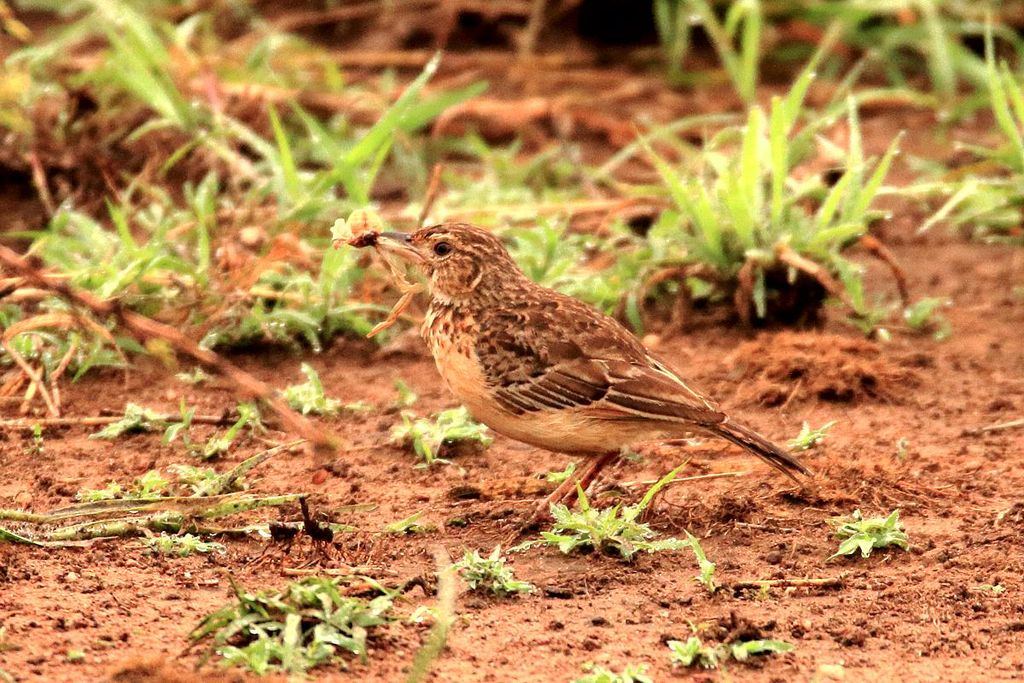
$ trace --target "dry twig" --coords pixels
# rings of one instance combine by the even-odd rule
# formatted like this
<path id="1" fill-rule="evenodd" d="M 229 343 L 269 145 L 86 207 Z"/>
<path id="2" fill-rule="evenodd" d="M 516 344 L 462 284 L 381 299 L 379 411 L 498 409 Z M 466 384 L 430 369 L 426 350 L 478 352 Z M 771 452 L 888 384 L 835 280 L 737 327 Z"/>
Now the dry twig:
<path id="1" fill-rule="evenodd" d="M 79 426 L 98 426 L 110 424 L 124 419 L 122 415 L 102 416 L 64 417 L 0 419 L 0 429 L 24 429 L 29 430 L 38 426 L 43 428 L 54 427 Z M 227 412 L 222 415 L 194 415 L 191 419 L 192 424 L 223 425 L 231 424 L 238 418 L 237 414 Z M 173 422 L 181 419 L 179 414 L 163 414 L 154 416 L 154 420 L 160 422 Z"/>
<path id="2" fill-rule="evenodd" d="M 861 237 L 859 241 L 860 245 L 866 249 L 875 257 L 887 265 L 891 271 L 896 283 L 903 307 L 909 306 L 910 300 L 909 288 L 905 274 L 891 250 L 877 238 L 872 235 L 868 234 Z"/>
<path id="3" fill-rule="evenodd" d="M 843 287 L 819 264 L 800 255 L 785 243 L 779 243 L 775 249 L 776 256 L 780 262 L 806 274 L 815 280 L 832 296 L 838 299 L 850 309 L 856 311 L 856 308 Z"/>
<path id="4" fill-rule="evenodd" d="M 974 428 L 968 428 L 961 431 L 961 436 L 975 436 L 987 433 L 995 432 L 1017 428 L 1024 427 L 1024 418 L 1021 418 L 1001 423 L 997 423 Z"/>

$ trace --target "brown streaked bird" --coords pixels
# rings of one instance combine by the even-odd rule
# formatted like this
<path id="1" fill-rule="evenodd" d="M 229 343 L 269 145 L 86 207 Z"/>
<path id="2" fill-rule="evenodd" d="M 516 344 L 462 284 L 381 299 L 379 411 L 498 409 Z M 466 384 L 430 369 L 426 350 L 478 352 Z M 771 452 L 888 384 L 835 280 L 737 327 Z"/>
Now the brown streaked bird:
<path id="1" fill-rule="evenodd" d="M 810 471 L 787 452 L 753 430 L 734 421 L 654 355 L 620 323 L 577 300 L 532 282 L 517 266 L 500 240 L 489 232 L 469 224 L 441 224 L 410 233 L 380 233 L 375 245 L 417 266 L 427 278 L 430 301 L 422 332 L 445 384 L 476 419 L 502 435 L 552 451 L 595 457 L 575 480 L 569 478 L 537 511 L 543 515 L 549 503 L 564 499 L 574 491 L 576 481 L 585 486 L 620 450 L 637 442 L 680 438 L 697 433 L 716 436 L 737 444 L 795 479 L 795 473 L 810 475 Z"/>

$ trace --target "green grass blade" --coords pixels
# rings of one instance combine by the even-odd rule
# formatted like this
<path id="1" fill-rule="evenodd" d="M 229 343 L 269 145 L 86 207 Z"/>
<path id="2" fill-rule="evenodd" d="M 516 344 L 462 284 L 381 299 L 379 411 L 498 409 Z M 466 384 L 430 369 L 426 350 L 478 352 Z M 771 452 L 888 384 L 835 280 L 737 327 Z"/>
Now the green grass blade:
<path id="1" fill-rule="evenodd" d="M 847 190 L 850 185 L 852 176 L 849 172 L 845 172 L 830 190 L 826 198 L 819 207 L 815 217 L 815 224 L 820 227 L 823 228 L 831 223 L 841 202 L 844 198 Z"/>
<path id="2" fill-rule="evenodd" d="M 762 214 L 764 201 L 762 181 L 762 170 L 760 150 L 765 126 L 765 118 L 763 110 L 756 106 L 751 108 L 741 148 L 740 166 L 741 190 L 753 216 L 758 216 Z M 742 241 L 746 248 L 754 246 L 753 235 Z"/>
<path id="3" fill-rule="evenodd" d="M 847 168 L 846 173 L 851 176 L 851 184 L 854 189 L 863 187 L 864 181 L 864 158 L 861 132 L 859 126 L 859 120 L 857 107 L 851 96 L 847 97 L 847 114 L 849 134 L 849 141 L 847 153 Z M 842 214 L 847 217 L 853 215 L 852 206 L 858 197 L 856 191 L 847 196 Z"/>
<path id="4" fill-rule="evenodd" d="M 692 205 L 694 212 L 692 217 L 702 237 L 702 245 L 709 254 L 717 267 L 722 268 L 728 267 L 730 261 L 725 255 L 723 247 L 723 227 L 716 213 L 709 194 L 707 188 L 698 183 L 693 183 L 695 194 L 695 200 Z"/>
<path id="5" fill-rule="evenodd" d="M 463 88 L 442 92 L 426 98 L 421 101 L 410 104 L 401 118 L 400 129 L 407 133 L 414 132 L 436 118 L 441 113 L 450 107 L 478 96 L 485 92 L 489 86 L 488 81 L 478 81 Z"/>
<path id="6" fill-rule="evenodd" d="M 744 192 L 740 185 L 740 180 L 736 174 L 730 173 L 723 177 L 725 190 L 724 195 L 724 202 L 742 250 L 745 251 L 758 246 L 755 240 L 755 214 L 753 210 L 754 204 L 744 199 Z M 754 195 L 760 199 L 761 193 L 758 187 Z"/>
<path id="7" fill-rule="evenodd" d="M 773 230 L 778 230 L 782 224 L 784 204 L 784 193 L 785 183 L 788 176 L 787 119 L 785 108 L 780 97 L 776 96 L 772 98 L 769 126 L 770 159 L 771 167 L 771 225 Z"/>
<path id="8" fill-rule="evenodd" d="M 987 75 L 987 82 L 993 114 L 1000 128 L 1009 139 L 1021 159 L 1022 168 L 1024 168 L 1024 138 L 1011 112 L 1004 81 L 996 65 L 991 27 L 989 27 L 985 35 Z"/>
<path id="9" fill-rule="evenodd" d="M 439 52 L 427 64 L 421 73 L 404 91 L 392 105 L 377 121 L 363 137 L 349 152 L 343 160 L 343 165 L 352 168 L 358 167 L 375 156 L 381 147 L 390 144 L 389 140 L 393 137 L 393 132 L 416 98 L 436 72 L 440 63 L 441 56 Z"/>
<path id="10" fill-rule="evenodd" d="M 290 200 L 294 201 L 298 200 L 301 192 L 301 180 L 298 174 L 291 146 L 278 114 L 274 106 L 268 106 L 268 114 L 277 147 L 279 165 L 275 167 L 275 171 L 280 174 L 287 194 Z"/>
<path id="11" fill-rule="evenodd" d="M 125 252 L 129 254 L 138 252 L 138 245 L 133 236 L 123 208 L 111 202 L 109 198 L 105 198 L 104 202 L 111 220 L 117 231 L 119 239 L 124 247 L 126 247 Z"/>
<path id="12" fill-rule="evenodd" d="M 840 224 L 819 230 L 810 237 L 801 251 L 824 256 L 829 247 L 839 250 L 845 244 L 863 235 L 866 231 L 866 227 L 863 221 L 853 221 Z"/>
<path id="13" fill-rule="evenodd" d="M 751 101 L 739 90 L 741 81 L 740 72 L 740 67 L 731 36 L 718 19 L 713 9 L 706 0 L 689 0 L 690 12 L 700 21 L 727 73 L 740 94 L 747 101 Z"/>
<path id="14" fill-rule="evenodd" d="M 1001 75 L 1002 81 L 1005 85 L 1008 97 L 1013 110 L 1014 118 L 1014 128 L 1019 132 L 1024 121 L 1024 95 L 1014 75 L 1004 63 L 1001 70 Z M 1020 146 L 1016 147 L 1022 165 L 1016 170 L 1024 172 L 1024 147 Z"/>
<path id="15" fill-rule="evenodd" d="M 933 85 L 938 92 L 947 96 L 955 95 L 956 85 L 956 75 L 952 61 L 950 51 L 951 42 L 946 34 L 938 8 L 934 0 L 917 0 L 928 36 L 929 48 L 929 57 L 926 61 Z"/>
<path id="16" fill-rule="evenodd" d="M 675 479 L 684 468 L 688 466 L 690 460 L 688 460 L 671 471 L 656 482 L 645 494 L 635 508 L 638 512 L 642 511 L 648 507 L 658 493 Z"/>
<path id="17" fill-rule="evenodd" d="M 857 196 L 856 200 L 853 204 L 851 212 L 847 217 L 857 220 L 863 220 L 864 216 L 887 175 L 893 161 L 899 150 L 899 145 L 904 134 L 900 133 L 893 141 L 880 161 L 866 184 Z"/>
<path id="18" fill-rule="evenodd" d="M 759 60 L 763 19 L 760 0 L 745 0 L 745 15 L 740 44 L 739 75 L 740 81 L 737 87 L 745 101 L 749 102 L 754 100 L 758 78 Z"/>
<path id="19" fill-rule="evenodd" d="M 935 213 L 922 223 L 914 234 L 921 234 L 928 231 L 933 226 L 949 217 L 958 206 L 967 201 L 978 192 L 978 181 L 972 177 L 966 181 Z"/>

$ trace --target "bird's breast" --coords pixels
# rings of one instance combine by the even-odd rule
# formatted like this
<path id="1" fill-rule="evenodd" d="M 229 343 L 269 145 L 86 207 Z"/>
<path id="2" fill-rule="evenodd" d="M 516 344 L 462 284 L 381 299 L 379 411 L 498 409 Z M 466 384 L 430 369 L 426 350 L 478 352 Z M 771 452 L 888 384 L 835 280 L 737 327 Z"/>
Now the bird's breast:
<path id="1" fill-rule="evenodd" d="M 475 351 L 475 341 L 479 326 L 471 314 L 450 306 L 430 306 L 423 324 L 422 334 L 436 363 L 440 375 L 452 394 L 469 409 L 479 420 L 483 418 L 477 414 L 488 400 L 487 383 Z"/>

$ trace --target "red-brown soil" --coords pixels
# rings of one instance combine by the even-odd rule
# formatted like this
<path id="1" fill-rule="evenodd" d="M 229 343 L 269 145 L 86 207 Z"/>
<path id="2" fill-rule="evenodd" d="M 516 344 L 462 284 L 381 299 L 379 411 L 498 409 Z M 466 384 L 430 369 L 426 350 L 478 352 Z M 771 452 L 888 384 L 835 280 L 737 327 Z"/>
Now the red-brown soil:
<path id="1" fill-rule="evenodd" d="M 842 588 L 773 590 L 766 596 L 722 590 L 711 596 L 696 583 L 690 553 L 643 555 L 630 565 L 602 555 L 562 556 L 555 550 L 532 549 L 512 559 L 517 576 L 538 584 L 541 593 L 509 600 L 461 594 L 448 650 L 437 663 L 435 680 L 568 681 L 580 674 L 581 663 L 648 663 L 656 679 L 810 680 L 821 665 L 843 663 L 848 680 L 1017 680 L 1024 676 L 1021 533 L 1024 529 L 1024 431 L 962 436 L 962 430 L 1019 417 L 1024 403 L 1024 302 L 1011 291 L 1024 277 L 1022 251 L 939 239 L 896 248 L 916 292 L 951 297 L 953 337 L 945 342 L 898 334 L 890 344 L 870 344 L 836 323 L 819 332 L 764 332 L 752 339 L 743 330 L 714 326 L 657 343 L 658 352 L 733 411 L 778 440 L 794 435 L 802 422 L 839 421 L 825 443 L 806 458 L 819 476 L 802 488 L 728 446 L 711 441 L 691 448 L 646 447 L 642 462 L 620 464 L 605 481 L 649 481 L 689 458 L 688 474 L 744 470 L 743 477 L 686 482 L 672 487 L 656 504 L 649 521 L 663 534 L 697 533 L 724 583 L 745 579 L 843 576 Z M 336 540 L 332 563 L 366 565 L 390 581 L 431 571 L 435 546 L 459 557 L 464 548 L 492 548 L 541 496 L 535 475 L 565 465 L 569 459 L 498 438 L 490 449 L 429 470 L 414 469 L 412 455 L 388 443 L 394 378 L 402 378 L 420 394 L 420 412 L 452 406 L 427 357 L 407 353 L 387 356 L 367 343 L 342 341 L 312 361 L 333 395 L 380 406 L 371 416 L 330 419 L 328 426 L 351 440 L 351 449 L 327 465 L 304 453 L 280 456 L 259 468 L 253 489 L 260 492 L 310 491 L 318 511 L 354 502 L 373 502 L 375 511 L 341 516 L 362 531 Z M 228 600 L 227 570 L 249 588 L 281 586 L 283 567 L 298 565 L 312 552 L 305 544 L 254 566 L 266 545 L 258 541 L 229 541 L 226 557 L 166 559 L 143 556 L 132 541 L 114 540 L 79 549 L 37 549 L 0 544 L 0 613 L 10 650 L 0 653 L 0 666 L 22 680 L 91 681 L 139 654 L 175 660 L 187 674 L 197 655 L 183 655 L 187 634 L 202 616 Z M 29 456 L 30 437 L 8 432 L 0 443 L 0 506 L 45 510 L 72 502 L 75 490 L 133 479 L 149 469 L 185 460 L 179 448 L 160 446 L 160 435 L 140 435 L 111 443 L 88 440 L 85 427 L 48 432 L 43 456 Z M 186 388 L 157 365 L 141 361 L 124 379 L 119 371 L 92 374 L 66 390 L 67 415 L 92 415 L 134 401 L 173 412 L 180 397 L 210 413 L 233 405 L 227 390 Z M 794 653 L 729 667 L 728 674 L 671 671 L 664 640 L 687 638 L 691 624 L 711 624 L 710 639 L 741 625 L 797 645 Z M 872 515 L 900 508 L 912 542 L 911 552 L 879 551 L 869 558 L 826 560 L 836 546 L 825 520 L 858 507 Z M 374 647 L 368 665 L 353 664 L 349 674 L 317 670 L 317 680 L 399 681 L 424 637 L 423 628 L 396 623 Z M 237 358 L 246 368 L 277 386 L 298 380 L 299 354 L 263 351 Z M 435 533 L 405 537 L 382 535 L 381 526 L 420 510 L 439 527 Z M 469 484 L 482 490 L 480 500 L 452 501 L 451 489 Z M 250 442 L 218 466 L 225 468 L 262 448 Z M 433 600 L 416 589 L 402 610 Z M 981 584 L 1001 584 L 1007 591 L 998 596 L 976 590 Z M 85 662 L 70 664 L 64 656 L 71 649 L 85 650 Z M 900 438 L 910 442 L 904 460 L 895 456 Z M 469 521 L 464 528 L 444 524 L 455 517 Z"/>
<path id="2" fill-rule="evenodd" d="M 953 336 L 945 342 L 897 332 L 890 343 L 867 342 L 831 309 L 822 331 L 750 331 L 711 320 L 686 325 L 676 338 L 647 339 L 663 358 L 759 430 L 781 442 L 797 433 L 803 420 L 815 425 L 838 420 L 826 441 L 805 458 L 818 476 L 801 487 L 723 442 L 641 448 L 642 461 L 621 463 L 603 476 L 605 484 L 652 481 L 686 460 L 683 476 L 740 471 L 744 476 L 687 481 L 672 486 L 654 504 L 648 520 L 662 535 L 698 534 L 724 585 L 751 579 L 843 577 L 840 587 L 706 592 L 694 579 L 696 565 L 689 551 L 642 555 L 629 565 L 602 555 L 563 556 L 553 549 L 535 549 L 511 556 L 516 575 L 539 586 L 538 594 L 504 599 L 463 592 L 446 651 L 435 664 L 435 681 L 572 681 L 589 661 L 620 669 L 627 663 L 647 663 L 655 680 L 824 681 L 842 663 L 847 681 L 1024 681 L 1024 428 L 966 436 L 963 430 L 1024 417 L 1024 249 L 968 243 L 940 231 L 915 239 L 914 214 L 901 206 L 882 234 L 906 270 L 914 295 L 949 297 Z M 305 451 L 277 456 L 249 477 L 256 493 L 310 492 L 314 510 L 327 513 L 350 503 L 374 503 L 375 510 L 336 515 L 360 531 L 337 537 L 325 567 L 359 566 L 383 581 L 394 582 L 433 571 L 438 546 L 457 559 L 466 547 L 489 550 L 514 528 L 548 489 L 536 476 L 572 460 L 497 437 L 491 449 L 427 470 L 414 468 L 414 455 L 389 443 L 395 379 L 401 378 L 421 396 L 414 409 L 422 415 L 454 405 L 417 339 L 391 354 L 363 341 L 340 340 L 319 356 L 266 348 L 233 359 L 275 387 L 302 380 L 298 366 L 305 360 L 317 367 L 331 396 L 375 404 L 373 413 L 323 420 L 351 446 L 328 463 Z M 275 588 L 292 579 L 281 572 L 315 556 L 308 542 L 297 542 L 288 555 L 260 540 L 228 541 L 226 556 L 166 558 L 143 555 L 135 541 L 120 538 L 82 548 L 42 549 L 0 543 L 0 668 L 20 680 L 215 681 L 211 668 L 193 674 L 199 652 L 186 650 L 188 634 L 203 616 L 231 599 L 227 573 L 249 588 Z M 72 503 L 76 491 L 134 479 L 148 470 L 188 461 L 179 445 L 161 446 L 159 433 L 106 442 L 87 439 L 90 427 L 47 430 L 43 454 L 32 454 L 30 434 L 0 430 L 0 507 L 44 511 Z M 680 94 L 655 77 L 631 80 L 625 69 L 609 69 L 581 88 L 580 72 L 565 75 L 567 94 L 545 110 L 550 124 L 569 110 L 573 136 L 588 136 L 585 157 L 605 158 L 616 132 L 633 133 L 632 115 L 654 111 L 656 120 L 728 107 L 736 101 L 726 86 Z M 95 372 L 63 390 L 66 415 L 86 416 L 122 410 L 126 400 L 174 413 L 182 397 L 201 414 L 231 409 L 237 400 L 225 386 L 188 387 L 155 360 L 139 359 L 131 370 Z M 714 672 L 671 669 L 665 640 L 687 638 L 697 624 L 710 642 L 738 632 L 791 641 L 796 650 Z M 859 509 L 872 516 L 900 508 L 912 550 L 877 551 L 869 558 L 827 560 L 837 546 L 826 520 Z M 312 672 L 315 680 L 400 681 L 427 633 L 423 626 L 395 623 L 373 645 L 368 664 Z M 942 158 L 929 112 L 876 109 L 863 114 L 866 148 L 878 155 L 901 128 L 911 130 L 903 149 Z M 491 97 L 562 91 L 563 82 L 510 68 L 509 80 L 492 79 Z M 11 230 L 38 227 L 41 208 L 13 184 L 0 198 Z M 382 526 L 422 510 L 436 532 L 402 537 L 382 534 Z M 217 466 L 222 472 L 266 446 L 246 440 Z M 983 121 L 944 138 L 985 140 Z M 869 262 L 869 288 L 883 290 L 889 273 Z M 435 600 L 415 588 L 400 613 Z M 454 499 L 453 490 L 479 489 L 479 499 Z M 530 134 L 507 122 L 496 135 Z M 602 117 L 591 100 L 600 95 L 611 110 Z M 985 584 L 1006 587 L 1000 596 L 977 588 Z M 85 651 L 84 661 L 67 662 L 69 650 Z M 898 182 L 911 177 L 904 166 L 893 173 Z M 198 426 L 195 438 L 204 440 L 213 428 Z M 447 77 L 462 84 L 477 71 Z M 624 486 L 635 499 L 645 486 Z M 246 680 L 232 672 L 222 680 Z"/>

